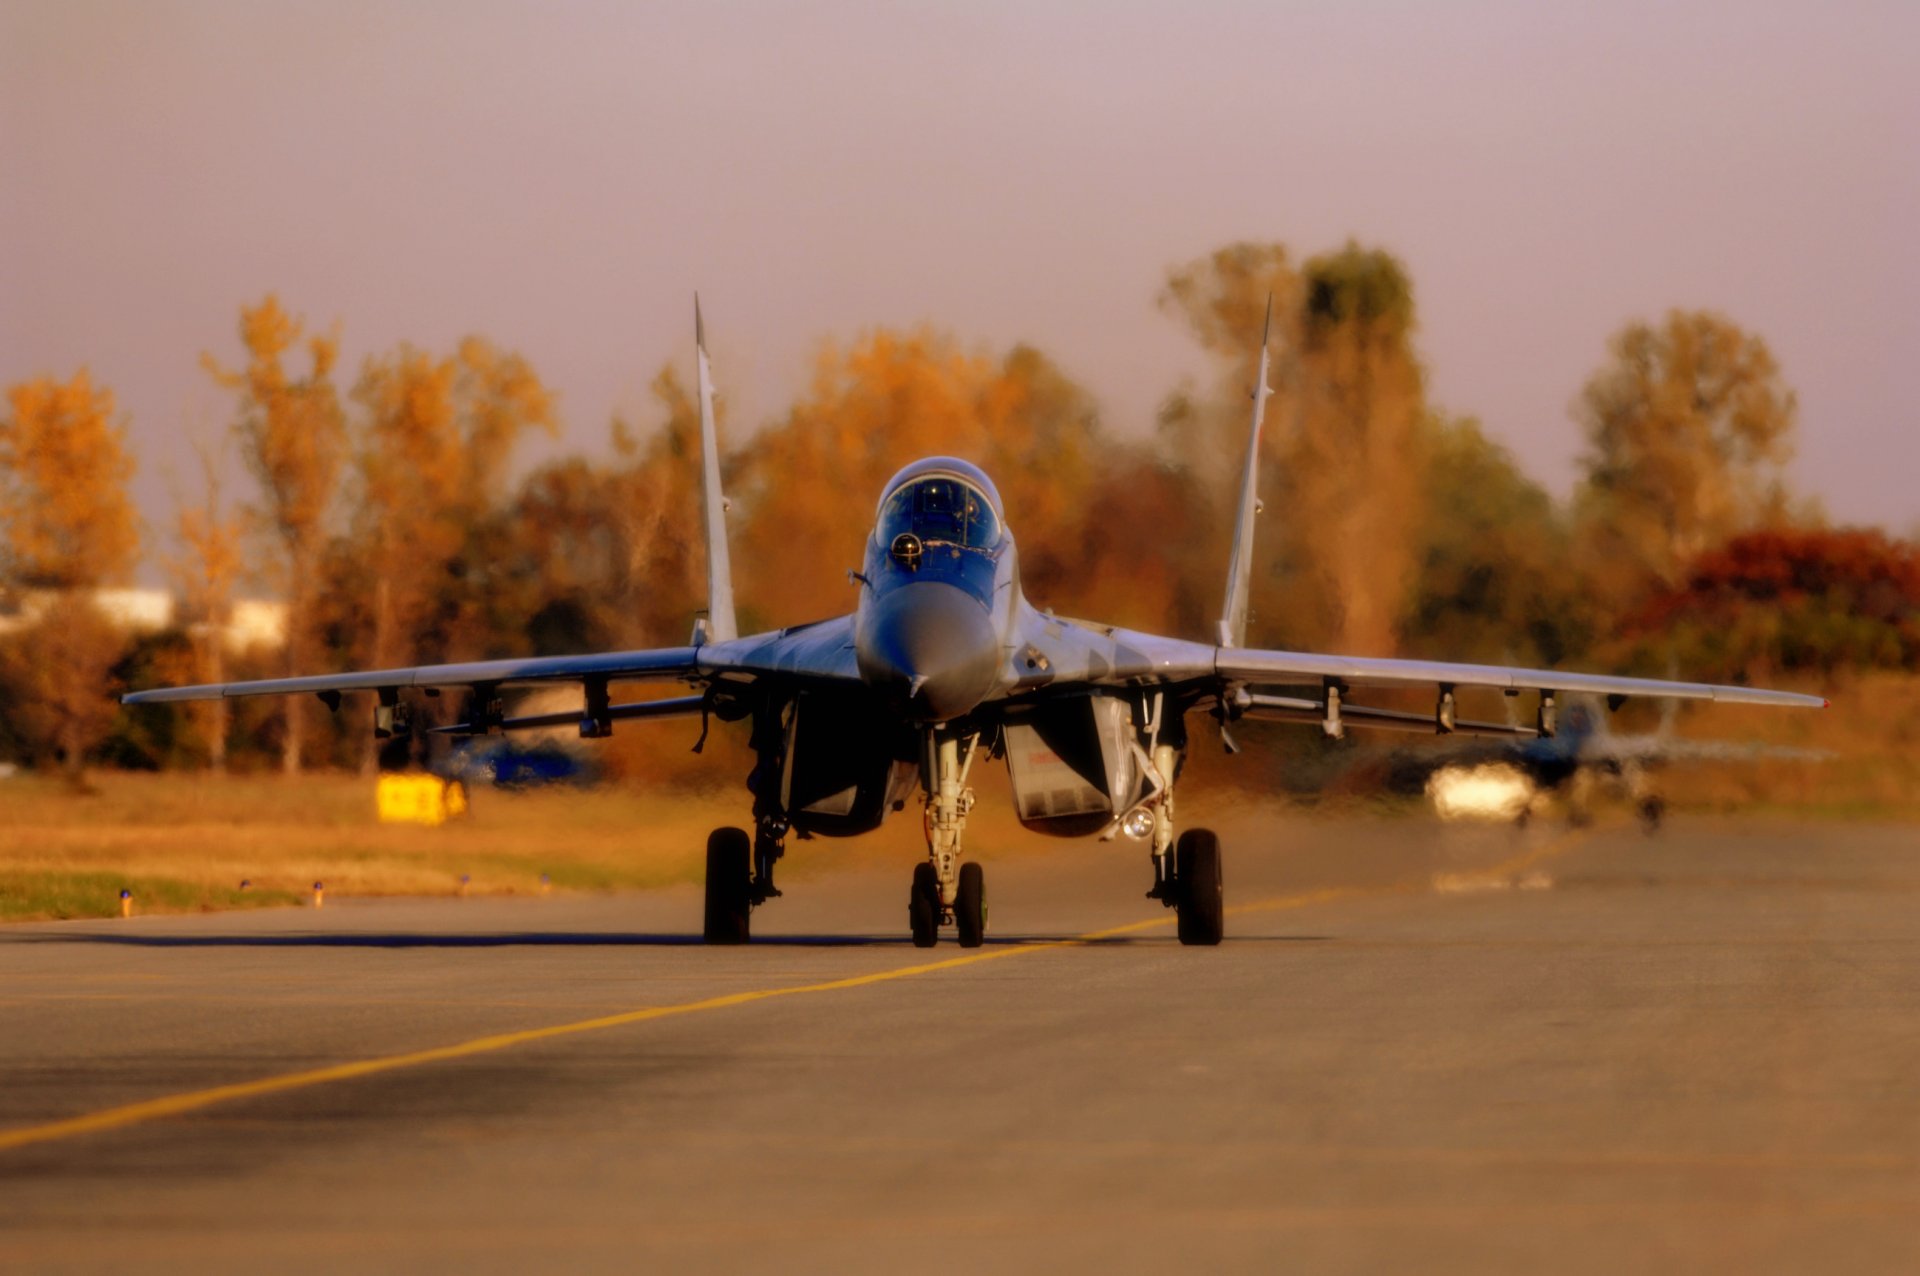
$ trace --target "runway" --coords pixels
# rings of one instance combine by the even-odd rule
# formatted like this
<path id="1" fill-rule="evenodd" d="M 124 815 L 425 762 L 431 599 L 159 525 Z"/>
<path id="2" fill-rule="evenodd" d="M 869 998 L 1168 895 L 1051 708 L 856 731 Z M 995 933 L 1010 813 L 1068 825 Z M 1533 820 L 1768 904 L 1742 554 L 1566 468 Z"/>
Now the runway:
<path id="1" fill-rule="evenodd" d="M 1086 844 L 986 862 L 992 921 L 984 950 L 915 950 L 904 939 L 909 856 L 896 866 L 810 873 L 756 916 L 754 946 L 701 947 L 696 891 L 509 901 L 328 902 L 326 909 L 9 927 L 0 936 L 0 1269 L 30 1271 L 635 1270 L 1203 1270 L 1910 1271 L 1920 1264 L 1920 839 L 1909 829 L 1682 820 L 1656 839 L 1629 828 L 1508 830 L 1371 819 L 1275 820 L 1225 813 L 1228 940 L 1219 950 L 1181 949 L 1147 885 L 1139 846 Z M 794 853 L 824 863 L 836 847 L 812 842 Z"/>

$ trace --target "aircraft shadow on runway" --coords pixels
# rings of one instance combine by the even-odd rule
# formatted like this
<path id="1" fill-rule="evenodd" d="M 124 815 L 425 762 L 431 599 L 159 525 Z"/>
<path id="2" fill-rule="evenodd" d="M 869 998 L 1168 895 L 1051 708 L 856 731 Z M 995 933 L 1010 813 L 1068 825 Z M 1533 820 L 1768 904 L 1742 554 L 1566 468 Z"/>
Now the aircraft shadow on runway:
<path id="1" fill-rule="evenodd" d="M 705 947 L 705 941 L 698 933 L 526 932 L 447 934 L 372 932 L 335 932 L 327 933 L 274 934 L 150 935 L 92 933 L 36 936 L 27 942 L 103 944 L 158 948 L 423 948 L 572 947 Z M 899 936 L 827 934 L 756 936 L 747 947 L 911 947 L 909 939 Z M 1071 935 L 1036 935 L 987 936 L 985 943 L 991 946 L 1073 943 L 1082 947 L 1116 947 L 1173 944 L 1174 936 L 1118 936 L 1084 939 Z M 1227 936 L 1228 943 L 1323 942 L 1333 937 L 1322 935 Z M 927 952 L 949 957 L 959 950 L 943 946 Z"/>

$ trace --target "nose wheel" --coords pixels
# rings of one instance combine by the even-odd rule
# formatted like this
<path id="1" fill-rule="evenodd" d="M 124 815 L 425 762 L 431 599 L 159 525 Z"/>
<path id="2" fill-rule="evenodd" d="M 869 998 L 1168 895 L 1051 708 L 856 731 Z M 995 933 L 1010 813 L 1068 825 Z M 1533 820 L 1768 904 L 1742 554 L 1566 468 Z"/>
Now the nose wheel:
<path id="1" fill-rule="evenodd" d="M 928 847 L 928 860 L 916 866 L 909 906 L 911 934 L 916 947 L 931 947 L 936 943 L 940 924 L 953 924 L 962 947 L 977 947 L 982 943 L 987 922 L 983 872 L 977 864 L 962 862 L 962 844 L 967 817 L 974 803 L 974 793 L 965 785 L 981 739 L 977 732 L 964 737 L 943 728 L 934 728 L 925 733 L 921 771 L 926 803 L 924 823 Z"/>
<path id="2" fill-rule="evenodd" d="M 961 866 L 954 910 L 954 917 L 958 941 L 962 948 L 975 948 L 983 944 L 987 918 L 983 870 L 980 864 L 968 861 Z"/>
<path id="3" fill-rule="evenodd" d="M 915 947 L 930 948 L 937 944 L 940 927 L 949 921 L 954 926 L 959 945 L 965 949 L 983 945 L 988 914 L 982 866 L 972 862 L 963 863 L 959 869 L 954 903 L 950 911 L 940 904 L 940 882 L 934 863 L 924 862 L 915 867 L 909 901 L 909 920 L 912 939 Z"/>
<path id="4" fill-rule="evenodd" d="M 931 948 L 936 944 L 941 920 L 937 874 L 932 863 L 922 863 L 915 866 L 909 904 L 909 917 L 912 940 L 916 947 Z"/>

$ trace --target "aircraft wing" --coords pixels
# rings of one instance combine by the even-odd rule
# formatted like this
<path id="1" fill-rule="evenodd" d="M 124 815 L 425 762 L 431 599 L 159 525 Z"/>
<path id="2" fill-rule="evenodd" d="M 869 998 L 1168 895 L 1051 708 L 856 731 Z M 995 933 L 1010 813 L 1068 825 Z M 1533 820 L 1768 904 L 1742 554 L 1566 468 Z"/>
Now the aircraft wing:
<path id="1" fill-rule="evenodd" d="M 121 702 L 132 705 L 264 695 L 315 694 L 326 698 L 354 692 L 389 692 L 409 688 L 511 688 L 556 683 L 606 683 L 680 680 L 705 683 L 729 674 L 747 678 L 784 677 L 799 681 L 858 681 L 851 636 L 852 617 L 847 617 L 718 643 L 572 656 L 519 658 L 154 689 L 126 694 Z"/>
<path id="2" fill-rule="evenodd" d="M 1723 703 L 1821 708 L 1828 702 L 1819 696 L 1746 687 L 1503 666 L 1317 654 L 1225 647 L 1216 649 L 1215 672 L 1225 680 L 1250 685 L 1299 685 L 1332 682 L 1343 687 L 1478 687 L 1513 692 L 1583 693 L 1611 697 L 1704 700 Z"/>
<path id="3" fill-rule="evenodd" d="M 1260 688 L 1339 687 L 1343 692 L 1357 688 L 1432 688 L 1435 692 L 1472 687 L 1508 692 L 1582 693 L 1612 698 L 1644 698 L 1820 708 L 1828 702 L 1817 696 L 1748 687 L 1505 666 L 1295 652 L 1206 644 L 1051 616 L 1041 639 L 1050 672 L 1031 680 L 1066 687 L 1078 682 L 1110 685 L 1152 683 L 1216 683 L 1260 697 Z M 1499 724 L 1473 724 L 1488 734 L 1535 734 Z M 1298 708 L 1308 703 L 1299 699 L 1273 708 Z M 1409 716 L 1378 710 L 1382 726 L 1389 717 Z M 1427 715 L 1411 715 L 1430 725 Z"/>
<path id="4" fill-rule="evenodd" d="M 1815 762 L 1834 760 L 1835 755 L 1827 750 L 1752 742 L 1677 739 L 1663 736 L 1640 735 L 1636 736 L 1615 736 L 1583 743 L 1580 755 L 1583 760 L 1654 763 L 1753 762 L 1768 760 Z"/>

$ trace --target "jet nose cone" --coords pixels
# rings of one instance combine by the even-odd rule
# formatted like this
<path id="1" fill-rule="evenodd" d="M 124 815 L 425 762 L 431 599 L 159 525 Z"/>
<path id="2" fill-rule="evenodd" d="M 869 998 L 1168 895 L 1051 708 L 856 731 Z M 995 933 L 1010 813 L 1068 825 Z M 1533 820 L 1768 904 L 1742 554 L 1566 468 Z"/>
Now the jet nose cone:
<path id="1" fill-rule="evenodd" d="M 929 721 L 946 721 L 970 711 L 991 690 L 1001 662 L 999 648 L 987 610 L 962 590 L 942 582 L 924 581 L 901 586 L 876 599 L 856 640 L 857 665 L 868 683 L 894 694 L 912 716 Z"/>

